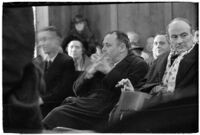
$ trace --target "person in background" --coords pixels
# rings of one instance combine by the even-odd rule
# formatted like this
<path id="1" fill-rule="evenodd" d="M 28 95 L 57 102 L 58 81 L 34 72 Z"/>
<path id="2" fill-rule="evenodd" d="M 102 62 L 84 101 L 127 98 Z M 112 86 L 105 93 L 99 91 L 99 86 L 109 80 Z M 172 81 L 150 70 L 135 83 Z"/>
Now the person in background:
<path id="1" fill-rule="evenodd" d="M 21 7 L 14 3 L 3 3 L 3 13 L 2 26 L 3 30 L 2 34 L 3 38 L 2 37 L 3 42 L 2 46 L 3 52 L 2 51 L 3 77 L 3 89 L 2 93 L 3 97 L 3 131 L 7 133 L 38 133 L 42 132 L 42 122 L 41 124 L 42 117 L 40 109 L 39 98 L 40 97 L 39 93 L 45 89 L 44 81 L 40 71 L 32 62 L 33 55 L 35 43 L 35 39 L 33 15 L 33 9 L 30 7 Z"/>
<path id="2" fill-rule="evenodd" d="M 141 82 L 146 74 L 148 70 L 148 66 L 145 61 L 141 58 L 129 52 L 130 45 L 129 40 L 126 34 L 122 32 L 116 31 L 107 33 L 103 40 L 103 44 L 102 53 L 96 53 L 91 56 L 91 65 L 87 69 L 76 81 L 74 85 L 74 91 L 77 97 L 66 98 L 64 103 L 60 106 L 51 111 L 43 120 L 44 127 L 47 129 L 53 129 L 57 127 L 65 127 L 79 129 L 86 129 L 97 130 L 101 127 L 106 126 L 110 112 L 118 101 L 120 96 L 121 92 L 120 88 L 115 87 L 118 81 L 125 77 L 129 78 L 136 88 L 141 87 Z"/>
<path id="3" fill-rule="evenodd" d="M 153 50 L 152 52 L 153 47 L 154 37 L 148 37 L 146 43 L 147 43 L 144 49 L 141 54 L 141 58 L 142 56 L 146 62 L 150 65 L 152 65 L 153 60 L 154 62 L 153 54 Z"/>
<path id="4" fill-rule="evenodd" d="M 75 69 L 77 73 L 77 76 L 79 76 L 79 74 L 86 70 L 86 69 L 89 65 L 90 63 L 90 59 L 86 54 L 85 49 L 83 43 L 79 40 L 72 40 L 72 42 L 71 40 L 65 50 L 68 54 L 69 56 L 73 58 L 75 66 Z"/>
<path id="5" fill-rule="evenodd" d="M 166 51 L 170 51 L 170 47 L 167 37 L 167 35 L 163 34 L 157 34 L 154 39 L 153 46 L 153 53 L 154 59 L 157 59 L 158 57 L 159 56 L 166 52 Z"/>
<path id="6" fill-rule="evenodd" d="M 194 34 L 194 42 L 198 44 L 199 44 L 199 31 L 197 29 Z"/>
<path id="7" fill-rule="evenodd" d="M 78 38 L 79 39 L 84 43 L 84 47 L 86 51 L 86 53 L 90 58 L 91 54 L 92 54 L 96 52 L 96 47 L 97 41 L 94 36 L 94 35 L 91 31 L 88 25 L 88 23 L 86 19 L 81 15 L 77 15 L 73 18 L 72 23 L 72 27 L 68 35 L 64 39 L 62 44 L 63 50 L 64 50 L 70 41 Z"/>
<path id="8" fill-rule="evenodd" d="M 65 98 L 69 96 L 73 96 L 74 94 L 72 90 L 72 86 L 74 81 L 74 74 L 75 70 L 74 63 L 72 58 L 63 53 L 61 53 L 61 36 L 57 29 L 53 26 L 49 26 L 39 30 L 37 33 L 37 41 L 39 46 L 43 46 L 44 53 L 48 55 L 47 60 L 46 58 L 45 65 L 44 74 L 46 86 L 46 90 L 42 95 L 42 99 L 44 103 L 41 106 L 43 116 L 47 116 L 45 115 L 54 108 L 60 105 Z"/>
<path id="9" fill-rule="evenodd" d="M 133 31 L 132 32 L 128 32 L 126 33 L 130 41 L 131 47 L 132 48 L 130 48 L 133 53 L 138 56 L 141 56 L 141 53 L 143 49 L 138 43 L 139 39 L 139 35 Z"/>

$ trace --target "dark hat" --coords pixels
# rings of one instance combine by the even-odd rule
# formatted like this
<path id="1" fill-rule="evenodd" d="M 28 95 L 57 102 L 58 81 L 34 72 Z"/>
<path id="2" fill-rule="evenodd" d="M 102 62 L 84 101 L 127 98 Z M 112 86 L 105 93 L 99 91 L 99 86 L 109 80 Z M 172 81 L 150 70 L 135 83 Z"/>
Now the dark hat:
<path id="1" fill-rule="evenodd" d="M 81 22 L 85 22 L 87 20 L 81 15 L 76 15 L 73 19 L 73 23 L 76 24 Z"/>

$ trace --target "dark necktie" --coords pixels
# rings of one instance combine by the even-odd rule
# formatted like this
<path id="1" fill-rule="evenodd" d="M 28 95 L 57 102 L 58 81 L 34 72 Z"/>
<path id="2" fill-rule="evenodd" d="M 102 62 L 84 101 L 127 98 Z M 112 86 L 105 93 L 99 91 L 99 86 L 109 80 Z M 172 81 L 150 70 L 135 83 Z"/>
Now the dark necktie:
<path id="1" fill-rule="evenodd" d="M 175 60 L 179 55 L 176 54 L 176 55 L 171 56 L 171 64 L 170 67 L 172 65 Z"/>
<path id="2" fill-rule="evenodd" d="M 47 71 L 48 70 L 52 63 L 51 61 L 46 61 L 45 64 L 45 71 Z"/>

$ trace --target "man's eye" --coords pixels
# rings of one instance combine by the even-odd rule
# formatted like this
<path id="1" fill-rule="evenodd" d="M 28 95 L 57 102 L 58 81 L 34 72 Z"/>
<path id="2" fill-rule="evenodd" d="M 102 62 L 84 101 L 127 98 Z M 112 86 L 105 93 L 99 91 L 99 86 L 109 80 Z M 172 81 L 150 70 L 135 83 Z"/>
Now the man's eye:
<path id="1" fill-rule="evenodd" d="M 181 37 L 185 37 L 189 34 L 183 33 L 185 34 L 181 34 Z"/>
<path id="2" fill-rule="evenodd" d="M 110 47 L 111 45 L 110 44 L 106 44 L 106 47 Z"/>
<path id="3" fill-rule="evenodd" d="M 178 37 L 174 35 L 175 36 L 171 36 L 172 39 L 176 39 Z"/>

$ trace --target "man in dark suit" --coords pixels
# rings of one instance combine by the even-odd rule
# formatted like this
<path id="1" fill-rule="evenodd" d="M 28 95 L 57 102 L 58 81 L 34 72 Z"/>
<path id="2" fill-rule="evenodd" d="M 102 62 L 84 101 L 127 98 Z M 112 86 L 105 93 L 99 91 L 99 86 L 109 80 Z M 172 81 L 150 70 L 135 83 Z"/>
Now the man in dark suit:
<path id="1" fill-rule="evenodd" d="M 44 118 L 43 123 L 46 128 L 51 129 L 58 127 L 66 127 L 80 129 L 87 129 L 98 130 L 99 126 L 104 126 L 108 121 L 109 114 L 112 109 L 118 101 L 121 92 L 120 88 L 116 88 L 115 85 L 123 78 L 129 78 L 136 88 L 140 87 L 140 83 L 143 78 L 146 74 L 148 69 L 148 66 L 145 61 L 141 58 L 133 54 L 129 54 L 129 50 L 130 44 L 127 35 L 123 33 L 118 31 L 108 33 L 105 37 L 104 36 L 102 54 L 93 54 L 91 58 L 92 58 L 92 63 L 88 69 L 78 78 L 74 85 L 74 91 L 77 97 L 67 98 L 63 104 L 53 110 Z"/>
<path id="2" fill-rule="evenodd" d="M 185 133 L 198 132 L 198 44 L 193 42 L 193 31 L 189 21 L 183 18 L 176 18 L 170 22 L 167 29 L 171 48 L 171 51 L 166 53 L 162 55 L 155 61 L 147 75 L 147 79 L 146 84 L 139 90 L 152 94 L 152 96 L 144 105 L 144 109 L 133 114 L 129 116 L 122 121 L 112 126 L 104 132 L 138 132 L 142 133 L 146 132 L 153 133 Z"/>
<path id="3" fill-rule="evenodd" d="M 55 107 L 59 106 L 66 97 L 74 95 L 72 90 L 72 86 L 74 79 L 74 74 L 75 70 L 74 63 L 72 58 L 63 53 L 61 53 L 61 36 L 56 28 L 52 26 L 49 26 L 38 31 L 37 36 L 39 45 L 43 46 L 44 51 L 48 56 L 46 61 L 45 62 L 45 69 L 44 73 L 46 85 L 46 91 L 42 96 L 43 101 L 44 103 L 41 107 L 43 115 L 44 116 Z"/>

